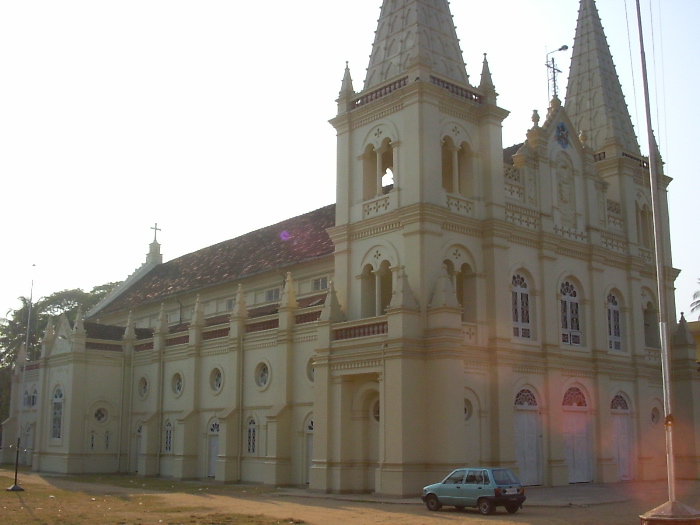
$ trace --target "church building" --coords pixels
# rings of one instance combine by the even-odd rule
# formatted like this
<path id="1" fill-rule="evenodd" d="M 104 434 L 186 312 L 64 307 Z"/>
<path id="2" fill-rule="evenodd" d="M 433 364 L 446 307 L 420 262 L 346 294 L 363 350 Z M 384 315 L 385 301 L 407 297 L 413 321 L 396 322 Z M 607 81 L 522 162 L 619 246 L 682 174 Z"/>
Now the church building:
<path id="1" fill-rule="evenodd" d="M 486 56 L 477 83 L 471 84 L 447 0 L 384 0 L 363 85 L 356 87 L 346 67 L 332 124 L 337 134 L 337 202 L 164 263 L 155 237 L 145 263 L 97 306 L 72 324 L 60 316 L 44 333 L 41 356 L 28 363 L 21 354 L 13 376 L 11 416 L 2 424 L 6 445 L 22 439 L 21 461 L 37 471 L 59 473 L 128 472 L 140 475 L 307 487 L 313 491 L 335 493 L 366 492 L 397 496 L 414 495 L 458 466 L 483 465 L 510 467 L 526 486 L 659 479 L 666 475 L 664 416 L 649 163 L 657 163 L 665 288 L 672 299 L 676 274 L 671 261 L 667 192 L 670 183 L 657 150 L 649 158 L 642 156 L 594 0 L 581 0 L 565 101 L 555 96 L 542 116 L 535 112 L 521 144 L 503 149 L 502 125 L 509 112 L 500 107 Z M 678 476 L 697 479 L 699 470 L 700 389 L 694 343 L 683 320 L 673 327 L 673 376 L 680 405 L 677 416 Z M 4 446 L 1 461 L 14 462 L 14 450 Z M 675 303 L 670 299 L 666 316 L 675 320 Z"/>

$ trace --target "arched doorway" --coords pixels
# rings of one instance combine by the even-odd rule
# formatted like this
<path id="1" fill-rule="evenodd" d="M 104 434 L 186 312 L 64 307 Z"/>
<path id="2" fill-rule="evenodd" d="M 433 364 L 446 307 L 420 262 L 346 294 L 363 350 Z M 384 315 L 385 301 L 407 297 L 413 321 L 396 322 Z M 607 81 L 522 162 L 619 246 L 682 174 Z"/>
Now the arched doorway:
<path id="1" fill-rule="evenodd" d="M 611 413 L 612 441 L 614 457 L 618 466 L 618 475 L 620 480 L 631 480 L 633 477 L 633 445 L 634 441 L 633 437 L 629 404 L 623 395 L 618 394 L 613 397 L 611 404 Z"/>
<path id="2" fill-rule="evenodd" d="M 514 421 L 516 459 L 519 469 L 519 477 L 523 485 L 542 485 L 542 479 L 541 424 L 538 403 L 535 395 L 530 389 L 524 388 L 517 393 L 514 406 L 515 410 L 515 423 Z"/>
<path id="3" fill-rule="evenodd" d="M 591 482 L 593 478 L 592 471 L 592 438 L 590 428 L 590 420 L 588 404 L 585 395 L 579 387 L 571 387 L 566 391 L 563 401 L 563 434 L 565 445 L 566 458 L 569 474 L 569 483 Z"/>

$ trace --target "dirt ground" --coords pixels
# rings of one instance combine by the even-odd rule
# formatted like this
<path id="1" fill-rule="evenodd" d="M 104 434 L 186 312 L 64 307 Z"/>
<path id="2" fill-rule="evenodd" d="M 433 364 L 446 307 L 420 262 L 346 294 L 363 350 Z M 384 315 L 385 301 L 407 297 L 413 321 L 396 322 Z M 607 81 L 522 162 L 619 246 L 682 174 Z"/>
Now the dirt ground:
<path id="1" fill-rule="evenodd" d="M 619 501 L 612 503 L 566 503 L 566 493 L 539 492 L 536 504 L 524 506 L 517 514 L 509 515 L 501 507 L 491 516 L 482 516 L 474 510 L 457 511 L 451 508 L 444 508 L 438 512 L 429 512 L 419 500 L 378 500 L 360 496 L 313 495 L 298 489 L 275 489 L 237 485 L 219 485 L 203 482 L 179 482 L 122 476 L 82 477 L 54 477 L 22 472 L 19 479 L 25 492 L 2 491 L 0 495 L 0 522 L 4 524 L 62 523 L 90 524 L 127 523 L 159 524 L 164 523 L 211 523 L 258 524 L 291 523 L 315 525 L 385 525 L 509 524 L 566 525 L 629 524 L 640 523 L 638 516 L 664 502 L 666 494 L 661 486 L 647 485 L 629 485 L 630 489 L 620 493 Z M 683 495 L 683 502 L 698 508 L 700 504 L 700 496 L 695 483 Z M 12 484 L 13 471 L 0 468 L 0 483 Z"/>

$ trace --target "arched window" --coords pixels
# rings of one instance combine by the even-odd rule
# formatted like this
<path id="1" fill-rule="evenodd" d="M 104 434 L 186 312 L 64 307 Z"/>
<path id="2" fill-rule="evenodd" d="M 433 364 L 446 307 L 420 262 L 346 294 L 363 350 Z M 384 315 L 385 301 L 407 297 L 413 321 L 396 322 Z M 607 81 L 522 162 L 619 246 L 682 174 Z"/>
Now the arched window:
<path id="1" fill-rule="evenodd" d="M 38 392 L 36 388 L 34 388 L 32 393 L 31 400 L 31 406 L 36 406 L 38 398 Z"/>
<path id="2" fill-rule="evenodd" d="M 25 390 L 23 396 L 23 404 L 25 407 L 30 405 L 30 398 L 28 390 Z"/>
<path id="3" fill-rule="evenodd" d="M 516 396 L 515 403 L 513 403 L 517 406 L 530 406 L 534 407 L 538 405 L 536 398 L 532 391 L 528 389 L 521 389 Z"/>
<path id="4" fill-rule="evenodd" d="M 629 411 L 629 406 L 626 400 L 622 395 L 618 394 L 613 397 L 610 408 L 613 410 Z"/>
<path id="5" fill-rule="evenodd" d="M 449 193 L 459 195 L 466 197 L 472 197 L 474 192 L 473 185 L 473 170 L 472 166 L 473 158 L 469 146 L 465 143 L 457 146 L 451 137 L 447 136 L 442 140 L 442 185 L 444 190 Z"/>
<path id="6" fill-rule="evenodd" d="M 648 301 L 643 308 L 644 333 L 645 337 L 645 346 L 648 348 L 660 348 L 659 326 L 658 313 L 652 301 Z"/>
<path id="7" fill-rule="evenodd" d="M 218 420 L 213 420 L 209 428 L 209 433 L 214 434 L 218 434 L 220 430 L 220 424 Z"/>
<path id="8" fill-rule="evenodd" d="M 445 259 L 443 262 L 450 277 L 455 291 L 457 300 L 462 308 L 462 321 L 467 322 L 475 322 L 477 317 L 476 284 L 476 275 L 470 265 L 466 263 L 462 264 L 459 268 L 455 268 L 454 263 L 449 259 Z"/>
<path id="9" fill-rule="evenodd" d="M 61 388 L 56 388 L 53 398 L 52 419 L 52 430 L 51 437 L 54 439 L 60 439 L 62 434 L 62 424 L 63 408 L 64 396 Z"/>
<path id="10" fill-rule="evenodd" d="M 636 206 L 637 238 L 638 244 L 647 249 L 653 249 L 654 244 L 653 239 L 653 217 L 651 212 L 646 203 L 641 204 L 637 201 Z"/>
<path id="11" fill-rule="evenodd" d="M 247 452 L 250 454 L 255 454 L 257 450 L 257 424 L 254 418 L 250 418 L 248 421 L 247 436 Z"/>
<path id="12" fill-rule="evenodd" d="M 517 274 L 512 277 L 511 293 L 512 297 L 512 308 L 513 336 L 517 338 L 532 339 L 530 307 L 530 297 L 527 280 L 521 274 Z"/>
<path id="13" fill-rule="evenodd" d="M 369 200 L 381 195 L 389 191 L 395 182 L 394 179 L 393 145 L 389 138 L 385 138 L 378 148 L 370 144 L 365 149 L 363 156 L 363 186 L 362 190 L 363 200 Z"/>
<path id="14" fill-rule="evenodd" d="M 383 260 L 379 265 L 379 269 L 375 271 L 370 263 L 364 266 L 361 276 L 361 316 L 364 318 L 384 315 L 391 301 L 393 292 L 393 273 L 389 261 Z M 375 255 L 376 259 L 380 258 L 381 254 L 377 251 Z"/>
<path id="15" fill-rule="evenodd" d="M 609 350 L 622 350 L 622 333 L 621 324 L 620 309 L 617 298 L 614 294 L 609 294 L 607 300 L 607 314 L 608 328 Z"/>
<path id="16" fill-rule="evenodd" d="M 96 432 L 92 431 L 90 433 L 90 450 L 94 450 L 95 446 L 95 437 L 96 439 L 95 433 Z"/>
<path id="17" fill-rule="evenodd" d="M 564 396 L 562 405 L 570 407 L 586 407 L 587 403 L 585 395 L 580 388 L 576 387 L 570 387 L 567 391 Z"/>
<path id="18" fill-rule="evenodd" d="M 171 421 L 167 421 L 165 426 L 164 447 L 165 452 L 172 452 L 173 446 L 173 426 Z"/>
<path id="19" fill-rule="evenodd" d="M 110 446 L 110 432 L 108 431 L 106 431 L 104 437 L 105 450 L 108 450 Z"/>
<path id="20" fill-rule="evenodd" d="M 573 283 L 567 281 L 561 284 L 560 293 L 560 304 L 562 343 L 570 345 L 581 345 L 582 341 L 580 325 L 580 317 L 578 293 Z"/>

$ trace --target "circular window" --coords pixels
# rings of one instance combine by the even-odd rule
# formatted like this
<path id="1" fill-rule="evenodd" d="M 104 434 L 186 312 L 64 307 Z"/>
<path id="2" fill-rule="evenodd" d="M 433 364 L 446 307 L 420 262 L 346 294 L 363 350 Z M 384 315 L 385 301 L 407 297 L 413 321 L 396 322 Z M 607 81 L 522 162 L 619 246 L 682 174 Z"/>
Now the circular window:
<path id="1" fill-rule="evenodd" d="M 315 366 L 313 358 L 310 358 L 307 363 L 307 365 L 306 370 L 308 379 L 312 382 L 314 382 L 315 376 Z"/>
<path id="2" fill-rule="evenodd" d="M 173 392 L 177 395 L 182 393 L 184 386 L 183 376 L 179 373 L 175 373 L 172 378 L 172 384 L 171 384 Z"/>
<path id="3" fill-rule="evenodd" d="M 210 386 L 212 390 L 216 392 L 220 391 L 223 385 L 223 374 L 221 368 L 216 368 L 211 371 L 210 377 Z"/>
<path id="4" fill-rule="evenodd" d="M 372 409 L 372 415 L 375 421 L 379 422 L 380 420 L 380 404 L 379 400 L 378 400 L 374 402 Z"/>
<path id="5" fill-rule="evenodd" d="M 464 420 L 466 421 L 470 420 L 473 414 L 473 406 L 470 400 L 465 398 L 464 403 Z"/>
<path id="6" fill-rule="evenodd" d="M 97 423 L 102 423 L 106 421 L 107 417 L 107 412 L 106 410 L 102 408 L 98 408 L 94 413 L 94 417 Z"/>
<path id="7" fill-rule="evenodd" d="M 653 407 L 651 411 L 651 422 L 653 426 L 657 426 L 660 423 L 661 419 L 661 414 L 660 410 L 656 407 Z"/>
<path id="8" fill-rule="evenodd" d="M 270 369 L 266 363 L 259 363 L 256 369 L 255 380 L 257 385 L 262 388 L 267 386 L 269 382 L 270 378 Z"/>
<path id="9" fill-rule="evenodd" d="M 145 377 L 141 377 L 138 387 L 138 391 L 141 398 L 145 398 L 148 394 L 149 389 L 149 385 L 148 381 Z"/>

